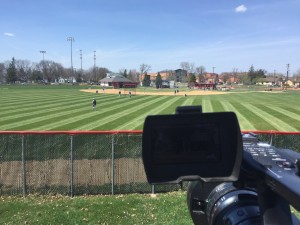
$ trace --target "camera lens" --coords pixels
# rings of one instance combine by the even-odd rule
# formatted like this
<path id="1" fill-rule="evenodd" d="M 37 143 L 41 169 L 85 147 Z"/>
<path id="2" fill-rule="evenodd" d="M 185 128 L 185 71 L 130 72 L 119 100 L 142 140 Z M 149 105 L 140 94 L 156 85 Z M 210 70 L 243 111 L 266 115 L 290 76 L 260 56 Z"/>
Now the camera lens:
<path id="1" fill-rule="evenodd" d="M 232 183 L 222 183 L 213 189 L 213 190 L 209 195 L 207 199 L 207 203 L 206 212 L 207 218 L 209 225 L 255 225 L 261 224 L 261 220 L 260 216 L 257 193 L 250 189 L 238 189 L 233 186 Z"/>

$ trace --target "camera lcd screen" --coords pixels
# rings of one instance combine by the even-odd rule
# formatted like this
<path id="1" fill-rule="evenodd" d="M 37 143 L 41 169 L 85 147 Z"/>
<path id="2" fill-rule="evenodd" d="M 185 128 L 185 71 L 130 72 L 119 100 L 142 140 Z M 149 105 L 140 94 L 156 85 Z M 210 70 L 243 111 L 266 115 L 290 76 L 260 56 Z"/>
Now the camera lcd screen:
<path id="1" fill-rule="evenodd" d="M 217 124 L 209 123 L 204 123 L 200 124 L 176 124 L 172 126 L 166 125 L 159 125 L 152 130 L 152 146 L 154 151 L 152 157 L 153 155 L 153 164 L 164 164 L 169 163 L 174 164 L 181 163 L 179 164 L 194 163 L 215 163 L 220 162 L 221 158 L 220 142 L 219 131 Z"/>
<path id="2" fill-rule="evenodd" d="M 242 158 L 242 140 L 238 122 L 235 114 L 230 112 L 224 112 L 222 113 L 197 113 L 166 115 L 148 116 L 145 121 L 143 134 L 142 155 L 147 178 L 150 183 L 173 182 L 177 182 L 181 179 L 189 180 L 202 179 L 213 181 L 232 181 L 237 179 L 239 168 Z"/>

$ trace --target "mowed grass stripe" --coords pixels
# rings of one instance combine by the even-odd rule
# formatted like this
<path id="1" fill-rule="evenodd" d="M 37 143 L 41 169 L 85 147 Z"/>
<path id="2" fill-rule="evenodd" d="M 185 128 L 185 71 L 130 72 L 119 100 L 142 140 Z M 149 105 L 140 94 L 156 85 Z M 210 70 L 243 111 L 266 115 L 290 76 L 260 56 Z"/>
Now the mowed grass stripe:
<path id="1" fill-rule="evenodd" d="M 295 116 L 293 113 L 286 112 L 288 111 L 283 112 L 275 110 L 273 106 L 272 107 L 268 106 L 265 106 L 263 105 L 259 107 L 261 108 L 261 109 L 275 117 L 280 118 L 280 120 L 286 123 L 287 124 L 291 124 L 295 129 L 296 130 L 300 130 L 300 116 L 298 115 Z"/>
<path id="2" fill-rule="evenodd" d="M 1 125 L 0 128 L 4 130 L 13 129 L 17 130 L 18 129 L 22 130 L 23 129 L 28 129 L 27 126 L 31 127 L 31 129 L 39 129 L 36 127 L 42 126 L 42 129 L 47 129 L 46 127 L 52 126 L 50 124 L 54 121 L 57 123 L 61 123 L 61 121 L 67 118 L 72 118 L 76 115 L 80 115 L 81 117 L 83 113 L 85 113 L 89 108 L 89 113 L 91 109 L 92 109 L 90 103 L 88 105 L 85 101 L 85 103 L 75 105 L 71 105 L 69 108 L 64 106 L 62 107 L 55 108 L 54 107 L 55 113 L 50 114 L 47 112 L 42 112 L 38 117 L 36 114 L 34 118 L 30 117 L 29 119 L 22 119 L 22 118 L 11 123 L 6 125 Z M 110 104 L 110 101 L 109 103 L 106 104 Z"/>
<path id="3" fill-rule="evenodd" d="M 194 104 L 195 97 L 186 97 L 186 98 L 183 104 L 180 105 L 183 106 L 190 106 L 194 105 L 193 102 Z"/>
<path id="4" fill-rule="evenodd" d="M 221 101 L 217 100 L 212 100 L 211 103 L 213 110 L 213 112 L 221 112 L 226 111 L 222 104 L 221 105 Z"/>
<path id="5" fill-rule="evenodd" d="M 113 120 L 103 124 L 104 123 L 99 124 L 99 126 L 94 128 L 96 130 L 101 130 L 105 128 L 111 130 L 117 130 L 117 126 L 120 124 L 124 123 L 124 121 L 131 121 L 136 120 L 137 116 L 138 117 L 145 112 L 149 111 L 155 107 L 156 107 L 159 105 L 163 105 L 166 101 L 165 99 L 161 99 L 159 102 L 155 102 L 146 106 L 135 111 L 130 113 L 126 113 L 124 116 L 113 119 Z M 129 130 L 133 130 L 133 128 L 132 126 L 128 126 L 127 129 Z"/>
<path id="6" fill-rule="evenodd" d="M 239 108 L 234 107 L 230 102 L 226 101 L 220 103 L 222 104 L 222 105 L 225 110 L 226 111 L 231 112 L 235 112 L 236 115 L 238 119 L 241 129 L 246 130 L 255 130 L 255 128 L 251 122 L 247 119 L 247 117 L 242 114 L 239 110 Z"/>
<path id="7" fill-rule="evenodd" d="M 130 100 L 123 98 L 122 99 L 123 103 L 115 104 L 115 102 L 111 102 L 110 105 L 106 106 L 97 107 L 97 108 L 98 109 L 88 116 L 84 115 L 80 117 L 76 117 L 74 121 L 69 120 L 67 121 L 62 121 L 65 123 L 61 124 L 52 124 L 53 126 L 56 125 L 56 126 L 51 128 L 54 130 L 57 129 L 59 130 L 69 128 L 67 129 L 75 130 L 79 130 L 79 128 L 78 127 L 95 122 L 96 121 L 100 118 L 105 118 L 115 114 L 117 112 L 118 112 L 135 107 L 135 105 L 140 104 L 144 101 L 145 101 L 145 98 L 150 99 L 155 99 L 155 96 L 148 96 L 143 98 L 139 97 L 133 98 L 136 100 Z"/>
<path id="8" fill-rule="evenodd" d="M 259 98 L 260 101 L 265 102 L 268 104 L 271 103 L 271 105 L 275 105 L 279 107 L 283 107 L 288 105 L 292 105 L 293 107 L 294 108 L 300 110 L 299 100 L 298 100 L 296 96 L 298 95 L 299 98 L 299 94 L 297 93 L 291 93 L 291 95 L 285 92 L 282 93 L 280 93 L 268 94 L 270 95 L 266 97 L 268 98 Z M 268 99 L 268 101 L 264 101 L 267 99 Z M 295 96 L 292 95 L 296 94 L 295 95 Z M 297 92 L 299 92 L 298 90 Z"/>
<path id="9" fill-rule="evenodd" d="M 298 110 L 294 110 L 294 111 L 287 108 L 288 109 L 285 109 L 281 107 L 272 106 L 274 107 L 270 108 L 278 112 L 279 112 L 283 115 L 289 116 L 290 118 L 294 118 L 293 119 L 298 121 L 300 125 L 300 111 Z"/>
<path id="10" fill-rule="evenodd" d="M 45 122 L 50 119 L 56 118 L 59 119 L 63 119 L 65 114 L 69 117 L 74 115 L 74 114 L 82 112 L 83 109 L 91 109 L 91 104 L 84 99 L 80 101 L 76 102 L 76 105 L 68 103 L 66 107 L 66 101 L 60 104 L 54 104 L 50 106 L 40 107 L 35 108 L 30 112 L 4 117 L 0 118 L 0 129 L 14 129 L 17 127 L 21 128 L 25 125 L 40 126 L 33 124 L 38 122 L 39 124 L 44 121 Z M 111 103 L 111 98 L 107 101 Z M 9 127 L 6 126 L 8 123 Z"/>
<path id="11" fill-rule="evenodd" d="M 255 128 L 255 130 L 267 130 L 267 129 L 271 130 L 275 130 L 277 129 L 270 124 L 269 124 L 261 117 L 257 115 L 248 109 L 246 105 L 245 107 L 242 103 L 235 102 L 231 102 L 232 105 L 237 109 L 238 109 L 241 114 L 250 121 L 250 122 Z M 242 126 L 244 125 L 242 123 L 241 126 L 240 126 L 242 130 L 247 130 L 247 128 Z"/>
<path id="12" fill-rule="evenodd" d="M 84 125 L 77 128 L 79 130 L 93 130 L 100 126 L 104 126 L 103 125 L 111 122 L 116 119 L 121 118 L 123 119 L 125 114 L 126 115 L 132 113 L 136 111 L 144 108 L 152 104 L 156 104 L 162 100 L 164 100 L 168 98 L 168 96 L 155 96 L 155 98 L 149 101 L 146 99 L 142 98 L 143 102 L 134 107 L 130 107 L 129 109 L 122 110 L 119 112 L 114 113 L 114 114 L 107 117 L 96 120 Z"/>
<path id="13" fill-rule="evenodd" d="M 100 114 L 100 111 L 92 111 L 91 107 L 87 108 L 89 109 L 84 108 L 78 111 L 81 112 L 76 115 L 77 116 L 69 117 L 65 118 L 61 120 L 54 120 L 51 122 L 42 126 L 36 127 L 35 128 L 35 129 L 42 130 L 46 129 L 51 130 L 56 130 L 54 129 L 60 130 L 68 128 L 69 129 L 78 129 L 78 127 L 82 124 L 90 123 L 96 120 L 99 116 L 104 116 Z M 113 100 L 107 103 L 102 105 L 101 114 L 106 113 L 110 115 L 117 111 L 121 110 L 125 107 L 134 107 L 134 105 L 144 101 L 144 99 L 142 98 L 136 98 L 135 100 L 131 101 L 123 101 L 126 99 L 122 98 L 118 98 L 116 97 L 114 102 Z M 146 98 L 155 98 L 154 96 L 150 96 Z M 100 109 L 100 106 L 96 107 Z"/>
<path id="14" fill-rule="evenodd" d="M 45 114 L 54 113 L 54 114 L 60 111 L 67 111 L 75 109 L 74 104 L 68 104 L 69 100 L 65 99 L 61 100 L 61 98 L 59 99 L 51 99 L 52 104 L 32 104 L 31 108 L 27 106 L 25 107 L 24 108 L 22 103 L 16 105 L 19 109 L 20 110 L 12 109 L 10 110 L 6 109 L 6 114 L 2 114 L 0 118 L 0 122 L 1 125 L 16 121 L 17 119 L 26 120 L 31 118 L 34 116 L 36 117 L 45 116 Z M 77 98 L 76 103 L 77 107 L 89 107 L 91 108 L 91 101 L 87 101 L 87 99 L 85 98 Z M 101 102 L 109 102 L 113 99 L 111 98 L 107 98 L 106 100 Z M 6 123 L 1 123 L 3 121 Z"/>
<path id="15" fill-rule="evenodd" d="M 157 106 L 153 108 L 148 111 L 146 111 L 139 116 L 134 119 L 124 123 L 124 124 L 115 128 L 117 130 L 128 129 L 128 127 L 132 129 L 133 130 L 139 128 L 141 128 L 147 115 L 155 115 L 159 114 L 164 110 L 168 108 L 173 104 L 176 102 L 177 102 L 181 99 L 175 98 L 171 98 L 173 99 L 167 99 L 169 100 L 165 103 L 161 105 L 157 105 Z"/>
<path id="16" fill-rule="evenodd" d="M 203 112 L 213 112 L 213 109 L 212 104 L 210 100 L 211 99 L 205 98 L 202 100 L 203 105 L 202 108 Z"/>
<path id="17" fill-rule="evenodd" d="M 260 117 L 264 120 L 271 125 L 277 129 L 275 130 L 286 131 L 297 131 L 297 129 L 292 126 L 291 126 L 283 121 L 279 118 L 272 115 L 262 110 L 253 104 L 243 103 L 242 104 L 255 114 Z"/>
<path id="18" fill-rule="evenodd" d="M 203 101 L 203 97 L 201 96 L 193 96 L 193 105 L 198 105 L 199 107 L 199 105 L 203 106 L 203 102 L 201 101 Z"/>
<path id="19" fill-rule="evenodd" d="M 54 97 L 52 95 L 48 97 L 43 96 L 39 97 L 38 101 L 32 101 L 31 98 L 27 99 L 24 98 L 20 101 L 13 104 L 13 106 L 7 107 L 3 107 L 0 113 L 0 121 L 3 121 L 5 119 L 16 118 L 24 116 L 27 116 L 26 113 L 33 115 L 32 113 L 38 112 L 40 110 L 50 108 L 49 113 L 54 108 L 61 106 L 62 108 L 64 107 L 68 107 L 68 106 L 82 102 L 86 102 L 86 104 L 91 106 L 92 97 L 86 98 L 89 96 L 78 95 L 70 97 L 66 96 L 65 97 L 62 92 L 62 94 Z M 113 98 L 110 96 L 106 96 L 106 97 L 102 99 L 107 99 L 107 101 L 109 101 Z"/>

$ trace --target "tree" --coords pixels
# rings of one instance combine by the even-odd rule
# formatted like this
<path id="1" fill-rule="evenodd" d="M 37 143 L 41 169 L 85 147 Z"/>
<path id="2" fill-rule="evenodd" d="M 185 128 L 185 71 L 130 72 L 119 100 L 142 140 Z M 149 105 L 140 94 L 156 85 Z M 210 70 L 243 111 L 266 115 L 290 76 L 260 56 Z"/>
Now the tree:
<path id="1" fill-rule="evenodd" d="M 203 66 L 198 66 L 200 67 L 196 67 L 196 74 L 199 75 L 203 75 L 206 71 L 205 67 Z"/>
<path id="2" fill-rule="evenodd" d="M 137 82 L 139 82 L 139 76 L 138 72 L 134 69 L 130 69 L 132 70 L 129 70 L 128 77 L 127 78 L 132 81 Z"/>
<path id="3" fill-rule="evenodd" d="M 200 67 L 196 67 L 196 74 L 198 77 L 199 83 L 204 83 L 205 81 L 204 74 L 206 71 L 204 66 L 198 66 Z"/>
<path id="4" fill-rule="evenodd" d="M 15 83 L 17 80 L 17 72 L 15 64 L 15 60 L 13 56 L 11 63 L 10 63 L 8 68 L 7 71 L 7 82 L 10 83 Z"/>
<path id="5" fill-rule="evenodd" d="M 0 63 L 0 83 L 4 83 L 5 81 L 5 73 L 4 70 L 5 72 L 5 67 L 4 63 Z"/>
<path id="6" fill-rule="evenodd" d="M 155 82 L 156 88 L 161 88 L 162 86 L 162 78 L 159 72 L 157 73 L 159 74 L 157 74 Z"/>
<path id="7" fill-rule="evenodd" d="M 31 74 L 30 79 L 33 81 L 38 82 L 42 80 L 43 80 L 43 76 L 41 71 L 36 69 L 33 69 L 32 73 Z"/>
<path id="8" fill-rule="evenodd" d="M 151 82 L 150 77 L 151 76 L 146 73 L 144 77 L 144 79 L 142 83 L 143 86 L 145 87 L 149 87 Z"/>
<path id="9" fill-rule="evenodd" d="M 249 69 L 248 76 L 250 80 L 251 84 L 255 78 L 255 74 L 254 67 L 252 64 L 251 67 Z"/>
<path id="10" fill-rule="evenodd" d="M 119 73 L 123 76 L 127 78 L 128 74 L 127 73 L 127 69 L 122 68 L 122 69 L 119 70 Z"/>
<path id="11" fill-rule="evenodd" d="M 31 76 L 32 70 L 32 63 L 30 61 L 26 60 L 17 60 L 15 61 L 17 72 L 17 79 L 22 82 L 27 82 L 30 76 Z"/>
<path id="12" fill-rule="evenodd" d="M 43 76 L 43 80 L 46 82 L 53 82 L 61 77 L 66 77 L 66 75 L 72 76 L 72 72 L 73 71 L 69 70 L 69 74 L 66 69 L 64 69 L 62 65 L 53 61 L 48 60 L 44 60 L 37 64 L 37 69 L 41 71 Z"/>
<path id="13" fill-rule="evenodd" d="M 262 69 L 257 70 L 255 71 L 253 66 L 252 64 L 249 70 L 248 75 L 248 76 L 250 80 L 251 83 L 255 83 L 259 80 L 261 80 L 261 78 L 265 78 L 266 76 L 264 75 L 268 72 Z"/>
<path id="14" fill-rule="evenodd" d="M 140 65 L 140 73 L 141 75 L 145 73 L 146 73 L 151 70 L 151 66 L 147 64 L 144 64 L 144 63 Z"/>
<path id="15" fill-rule="evenodd" d="M 187 74 L 192 73 L 196 72 L 193 70 L 195 70 L 194 67 L 195 67 L 194 63 L 185 62 L 181 62 L 180 65 L 181 69 L 185 70 L 189 73 Z"/>
<path id="16" fill-rule="evenodd" d="M 239 79 L 239 81 L 245 85 L 247 85 L 251 83 L 250 79 L 247 72 L 245 73 L 240 73 L 237 75 Z"/>
<path id="17" fill-rule="evenodd" d="M 196 82 L 196 78 L 195 74 L 191 74 L 189 77 L 189 82 L 194 83 Z"/>
<path id="18" fill-rule="evenodd" d="M 106 77 L 107 75 L 107 73 L 111 72 L 109 71 L 110 70 L 104 67 L 99 67 L 97 71 L 97 76 L 96 77 L 98 81 Z"/>

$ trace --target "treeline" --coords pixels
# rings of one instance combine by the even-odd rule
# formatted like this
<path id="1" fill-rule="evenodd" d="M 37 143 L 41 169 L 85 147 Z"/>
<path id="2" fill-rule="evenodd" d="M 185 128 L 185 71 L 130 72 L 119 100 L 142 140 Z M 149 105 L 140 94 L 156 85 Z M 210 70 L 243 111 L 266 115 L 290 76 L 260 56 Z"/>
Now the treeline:
<path id="1" fill-rule="evenodd" d="M 106 77 L 106 74 L 112 72 L 108 69 L 103 67 L 93 67 L 87 70 L 78 70 L 69 68 L 65 68 L 59 63 L 53 61 L 47 60 L 43 60 L 38 63 L 31 62 L 28 60 L 17 60 L 13 57 L 12 60 L 4 63 L 0 63 L 0 83 L 14 83 L 18 82 L 23 83 L 31 82 L 40 83 L 45 83 L 58 82 L 59 79 L 64 79 L 68 82 L 81 82 L 96 83 L 103 78 Z M 121 72 L 130 79 L 137 80 L 138 76 L 136 70 L 131 70 L 128 72 L 125 70 Z"/>

